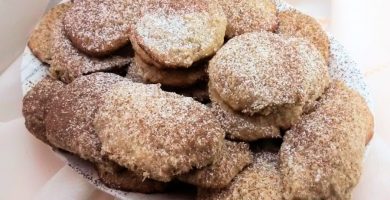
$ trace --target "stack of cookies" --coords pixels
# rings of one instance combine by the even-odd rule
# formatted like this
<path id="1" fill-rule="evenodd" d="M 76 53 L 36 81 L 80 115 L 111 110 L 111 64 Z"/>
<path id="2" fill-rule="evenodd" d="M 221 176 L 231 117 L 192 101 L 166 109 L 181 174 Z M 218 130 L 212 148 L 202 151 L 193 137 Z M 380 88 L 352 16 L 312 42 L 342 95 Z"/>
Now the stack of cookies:
<path id="1" fill-rule="evenodd" d="M 328 72 L 329 54 L 329 39 L 315 19 L 294 10 L 278 12 L 274 0 L 146 0 L 79 0 L 58 5 L 47 13 L 32 34 L 28 44 L 34 55 L 48 66 L 50 75 L 39 82 L 24 96 L 23 109 L 27 129 L 40 140 L 54 148 L 76 155 L 94 164 L 101 181 L 109 187 L 132 192 L 153 193 L 170 191 L 179 185 L 191 185 L 197 188 L 197 199 L 349 199 L 353 188 L 358 183 L 365 147 L 373 134 L 373 118 L 362 96 L 339 81 L 332 80 Z"/>

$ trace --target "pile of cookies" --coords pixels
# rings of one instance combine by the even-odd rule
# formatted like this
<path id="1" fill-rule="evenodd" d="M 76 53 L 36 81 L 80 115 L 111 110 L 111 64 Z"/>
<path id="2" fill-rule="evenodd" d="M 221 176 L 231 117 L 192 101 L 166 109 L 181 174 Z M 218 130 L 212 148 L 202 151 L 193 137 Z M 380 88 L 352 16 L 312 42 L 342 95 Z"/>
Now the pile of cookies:
<path id="1" fill-rule="evenodd" d="M 109 187 L 132 192 L 153 193 L 170 191 L 179 184 L 197 186 L 197 199 L 349 199 L 353 188 L 359 181 L 365 148 L 373 133 L 373 118 L 363 97 L 340 81 L 330 79 L 328 70 L 329 56 L 329 39 L 315 19 L 294 10 L 277 11 L 274 0 L 110 0 L 78 0 L 58 5 L 46 14 L 32 34 L 28 44 L 33 54 L 47 66 L 50 75 L 39 82 L 23 98 L 23 111 L 27 128 L 35 137 L 54 148 L 71 153 L 93 164 L 102 182 Z"/>

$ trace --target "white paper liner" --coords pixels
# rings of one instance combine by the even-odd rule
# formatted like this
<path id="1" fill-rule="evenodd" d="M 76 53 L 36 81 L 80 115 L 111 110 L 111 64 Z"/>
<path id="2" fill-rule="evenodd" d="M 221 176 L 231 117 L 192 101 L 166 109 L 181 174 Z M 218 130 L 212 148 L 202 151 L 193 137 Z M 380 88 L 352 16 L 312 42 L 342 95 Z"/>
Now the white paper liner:
<path id="1" fill-rule="evenodd" d="M 359 92 L 365 99 L 371 110 L 373 109 L 372 101 L 362 74 L 357 67 L 357 65 L 346 52 L 344 47 L 332 36 L 328 34 L 330 42 L 330 61 L 329 70 L 331 78 L 337 80 L 341 80 L 349 86 Z M 192 198 L 194 197 L 184 193 L 183 194 L 177 193 L 172 194 L 168 193 L 158 194 L 144 194 L 117 190 L 106 187 L 100 180 L 96 172 L 91 164 L 74 155 L 60 151 L 56 151 L 56 154 L 60 157 L 73 169 L 84 177 L 91 183 L 101 190 L 110 194 L 120 199 L 135 200 L 158 200 L 194 199 Z M 21 68 L 21 79 L 23 92 L 23 96 L 39 81 L 48 74 L 47 66 L 41 63 L 32 53 L 30 49 L 26 46 L 23 56 Z M 278 10 L 281 11 L 295 8 L 284 2 L 277 0 L 275 0 Z M 367 147 L 366 154 L 367 156 L 368 149 Z"/>

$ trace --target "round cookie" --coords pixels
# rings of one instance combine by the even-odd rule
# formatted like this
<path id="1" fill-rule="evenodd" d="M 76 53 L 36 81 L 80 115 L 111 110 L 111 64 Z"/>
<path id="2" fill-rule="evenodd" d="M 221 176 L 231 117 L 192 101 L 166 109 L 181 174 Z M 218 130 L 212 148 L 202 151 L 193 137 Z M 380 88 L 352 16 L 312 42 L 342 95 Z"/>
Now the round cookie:
<path id="1" fill-rule="evenodd" d="M 276 31 L 278 23 L 277 16 L 277 11 L 276 6 L 273 0 L 218 0 L 219 4 L 221 5 L 226 16 L 228 20 L 226 32 L 226 36 L 229 38 L 240 35 L 244 33 L 256 31 Z"/>
<path id="2" fill-rule="evenodd" d="M 280 151 L 281 171 L 284 190 L 283 195 L 285 199 L 350 199 L 352 190 L 358 182 L 361 173 L 367 135 L 373 132 L 373 117 L 364 99 L 356 92 L 348 88 L 343 82 L 335 81 L 330 86 L 310 114 L 304 115 L 300 121 L 292 127 L 292 129 L 286 132 Z"/>
<path id="3" fill-rule="evenodd" d="M 236 176 L 230 184 L 226 188 L 218 190 L 207 189 L 199 188 L 198 191 L 197 200 L 234 200 L 238 199 L 253 200 L 265 199 L 270 200 L 282 200 L 282 191 L 283 191 L 279 169 L 278 154 L 269 152 L 262 152 L 254 154 L 254 163 L 248 167 Z"/>
<path id="4" fill-rule="evenodd" d="M 106 73 L 95 73 L 90 75 L 84 76 L 77 79 L 63 88 L 58 94 L 58 98 L 52 99 L 48 104 L 48 111 L 45 118 L 46 124 L 46 135 L 50 143 L 59 148 L 70 152 L 80 156 L 81 158 L 95 162 L 99 162 L 103 159 L 100 152 L 101 144 L 93 126 L 93 120 L 98 109 L 103 103 L 102 98 L 103 94 L 110 90 L 111 85 L 118 82 L 127 80 L 117 75 Z"/>
<path id="5" fill-rule="evenodd" d="M 322 28 L 320 24 L 312 17 L 304 14 L 296 10 L 286 10 L 288 11 L 283 11 L 278 14 L 279 22 L 279 28 L 278 32 L 282 34 L 296 37 L 300 37 L 308 40 L 313 43 L 315 47 L 319 50 L 327 63 L 329 63 L 329 56 L 330 52 L 329 45 L 329 39 L 326 33 Z"/>
<path id="6" fill-rule="evenodd" d="M 144 193 L 153 193 L 166 191 L 165 190 L 168 184 L 148 179 L 145 179 L 141 176 L 139 176 L 125 168 L 121 167 L 114 163 L 110 162 L 106 162 L 104 163 L 100 163 L 95 165 L 99 177 L 102 182 L 107 186 L 111 188 L 128 191 Z"/>
<path id="7" fill-rule="evenodd" d="M 134 71 L 143 79 L 143 82 L 150 83 L 159 83 L 165 86 L 172 87 L 180 87 L 182 88 L 191 86 L 198 82 L 203 81 L 207 79 L 206 69 L 205 65 L 199 66 L 192 66 L 191 68 L 179 69 L 160 69 L 154 66 L 149 65 L 145 63 L 138 55 L 135 55 L 134 62 L 132 66 L 131 66 L 129 70 Z"/>
<path id="8" fill-rule="evenodd" d="M 144 177 L 164 182 L 168 182 L 177 175 L 185 173 L 194 168 L 200 168 L 212 163 L 223 144 L 224 133 L 219 124 L 214 118 L 208 108 L 200 103 L 195 101 L 191 98 L 185 97 L 172 93 L 162 91 L 157 85 L 147 85 L 139 83 L 123 82 L 114 85 L 111 91 L 104 95 L 104 101 L 95 118 L 94 126 L 102 144 L 102 152 L 112 160 Z"/>
<path id="9" fill-rule="evenodd" d="M 69 9 L 73 4 L 69 2 L 67 3 L 59 4 L 54 7 L 47 12 L 40 21 L 38 25 L 32 32 L 28 42 L 28 46 L 32 52 L 41 62 L 49 64 L 51 63 L 52 56 L 53 52 L 52 53 L 53 39 L 53 30 L 57 19 L 61 19 L 63 16 Z"/>
<path id="10" fill-rule="evenodd" d="M 223 45 L 226 26 L 226 18 L 220 6 L 213 0 L 192 0 L 186 1 L 163 0 L 159 1 L 151 1 L 145 7 L 143 13 L 137 21 L 130 35 L 130 39 L 137 54 L 141 56 L 144 61 L 149 64 L 161 68 L 177 68 L 181 67 L 188 68 L 198 61 L 211 56 Z"/>
<path id="11" fill-rule="evenodd" d="M 278 13 L 279 23 L 279 27 L 278 32 L 281 34 L 304 38 L 312 42 L 321 53 L 327 63 L 329 62 L 330 46 L 328 37 L 326 33 L 322 28 L 320 24 L 312 17 L 304 14 L 296 10 L 289 10 Z"/>
<path id="12" fill-rule="evenodd" d="M 64 84 L 49 77 L 46 77 L 39 82 L 24 96 L 23 101 L 23 105 L 22 112 L 25 119 L 25 125 L 29 132 L 33 134 L 37 138 L 45 143 L 50 144 L 46 137 L 45 118 L 48 111 L 47 106 L 48 102 L 52 99 L 58 98 L 57 94 L 61 91 L 64 86 Z"/>
<path id="13" fill-rule="evenodd" d="M 187 183 L 195 185 L 202 188 L 211 188 L 215 189 L 222 188 L 226 187 L 239 172 L 243 170 L 243 168 L 252 163 L 253 159 L 253 155 L 249 149 L 249 145 L 243 142 L 239 143 L 228 141 L 226 140 L 221 151 L 212 164 L 200 169 L 196 169 L 193 171 L 178 177 L 179 180 Z"/>
<path id="14" fill-rule="evenodd" d="M 215 91 L 223 102 L 236 111 L 251 115 L 257 114 L 268 115 L 284 107 L 293 107 L 298 105 L 302 106 L 318 98 L 328 84 L 329 80 L 328 69 L 321 55 L 313 45 L 302 39 L 286 37 L 267 32 L 253 32 L 238 36 L 228 41 L 217 53 L 210 61 L 208 70 L 209 76 L 209 88 Z"/>
<path id="15" fill-rule="evenodd" d="M 72 82 L 76 78 L 88 74 L 95 72 L 103 71 L 107 71 L 118 68 L 128 65 L 131 61 L 131 50 L 124 49 L 124 52 L 119 52 L 116 54 L 103 58 L 97 58 L 88 56 L 78 50 L 73 46 L 71 42 L 65 35 L 63 27 L 63 23 L 59 20 L 56 24 L 54 29 L 53 36 L 53 53 L 51 65 L 49 69 L 51 76 L 52 76 L 66 83 Z"/>
<path id="16" fill-rule="evenodd" d="M 104 0 L 82 0 L 75 2 L 73 7 L 66 13 L 63 21 L 65 33 L 75 47 L 86 54 L 93 56 L 105 56 L 110 54 L 129 43 L 128 34 L 130 27 L 132 9 L 136 4 L 129 6 L 132 1 L 122 0 L 112 0 L 108 1 Z"/>

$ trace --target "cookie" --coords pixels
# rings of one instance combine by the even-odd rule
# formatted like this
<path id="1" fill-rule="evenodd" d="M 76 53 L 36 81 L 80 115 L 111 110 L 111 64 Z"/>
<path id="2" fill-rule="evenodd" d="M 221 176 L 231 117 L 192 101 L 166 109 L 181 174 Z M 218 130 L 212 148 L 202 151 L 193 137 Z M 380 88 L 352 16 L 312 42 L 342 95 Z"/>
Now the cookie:
<path id="1" fill-rule="evenodd" d="M 279 167 L 278 154 L 269 152 L 261 152 L 255 154 L 254 163 L 247 168 L 236 176 L 233 180 L 228 187 L 219 190 L 205 189 L 199 188 L 197 198 L 199 200 L 234 200 L 238 199 L 253 200 L 263 199 L 272 200 L 282 200 L 282 187 L 280 174 Z"/>
<path id="2" fill-rule="evenodd" d="M 277 11 L 276 6 L 273 0 L 218 0 L 219 4 L 221 5 L 226 16 L 228 20 L 226 32 L 226 37 L 231 38 L 240 35 L 244 33 L 258 31 L 276 31 L 278 23 L 277 16 Z"/>
<path id="3" fill-rule="evenodd" d="M 40 81 L 24 96 L 23 101 L 23 105 L 22 112 L 25 119 L 25 125 L 28 130 L 32 134 L 38 139 L 45 143 L 50 144 L 46 137 L 45 118 L 47 112 L 47 105 L 50 100 L 58 98 L 57 94 L 60 93 L 64 85 L 62 82 L 53 79 L 48 76 Z"/>
<path id="4" fill-rule="evenodd" d="M 367 134 L 373 132 L 373 117 L 369 110 L 364 99 L 356 92 L 349 88 L 342 82 L 336 81 L 331 84 L 314 109 L 314 111 L 306 115 L 286 133 L 280 151 L 281 171 L 284 189 L 283 195 L 285 199 L 350 199 L 352 190 L 357 183 L 361 174 L 362 166 L 362 162 L 364 157 L 366 138 Z"/>
<path id="5" fill-rule="evenodd" d="M 202 188 L 211 188 L 215 189 L 222 188 L 226 187 L 232 180 L 243 168 L 252 163 L 253 159 L 253 155 L 249 149 L 249 145 L 243 142 L 239 143 L 228 141 L 226 140 L 221 151 L 212 164 L 200 169 L 196 169 L 189 173 L 179 176 L 178 179 L 186 183 L 192 184 Z"/>
<path id="6" fill-rule="evenodd" d="M 187 172 L 194 168 L 200 168 L 212 163 L 223 144 L 224 133 L 208 108 L 195 100 L 172 93 L 162 91 L 157 85 L 147 85 L 139 83 L 121 82 L 113 86 L 111 91 L 104 95 L 104 102 L 95 117 L 94 126 L 102 144 L 102 152 L 111 160 L 129 169 L 146 178 L 150 178 L 158 181 L 167 182 L 171 180 L 176 176 Z"/>
<path id="7" fill-rule="evenodd" d="M 84 159 L 94 162 L 99 162 L 103 159 L 100 152 L 101 144 L 93 126 L 93 120 L 99 107 L 103 103 L 102 98 L 103 94 L 110 90 L 110 86 L 118 82 L 127 80 L 117 75 L 106 73 L 95 73 L 90 75 L 81 77 L 64 87 L 58 94 L 58 98 L 51 100 L 48 104 L 48 111 L 45 119 L 46 123 L 46 132 L 48 141 L 56 147 L 68 151 L 77 155 Z"/>
<path id="8" fill-rule="evenodd" d="M 145 63 L 138 55 L 135 55 L 134 61 L 134 65 L 131 66 L 130 72 L 135 72 L 138 76 L 142 78 L 144 83 L 155 83 L 153 84 L 159 83 L 163 85 L 163 86 L 184 88 L 193 85 L 198 82 L 204 81 L 207 79 L 206 68 L 207 64 L 203 64 L 199 66 L 192 66 L 191 68 L 181 69 L 160 69 L 154 66 L 149 65 Z"/>
<path id="9" fill-rule="evenodd" d="M 112 162 L 107 162 L 105 163 L 100 163 L 95 165 L 99 177 L 102 182 L 107 186 L 115 189 L 134 192 L 147 193 L 153 193 L 162 192 L 166 190 L 168 184 L 148 179 L 144 179 L 142 176 L 139 176 L 125 168 L 121 167 L 116 164 Z"/>
<path id="10" fill-rule="evenodd" d="M 238 36 L 228 41 L 217 53 L 210 61 L 208 70 L 209 76 L 209 87 L 217 93 L 224 103 L 236 111 L 251 115 L 257 114 L 268 115 L 284 107 L 289 107 L 299 105 L 303 105 L 318 98 L 323 92 L 329 81 L 328 69 L 322 57 L 312 44 L 302 39 L 285 37 L 275 34 L 267 32 L 253 32 Z"/>
<path id="11" fill-rule="evenodd" d="M 57 20 L 62 18 L 64 14 L 72 7 L 72 3 L 68 2 L 68 3 L 59 4 L 54 7 L 47 12 L 43 17 L 36 28 L 32 32 L 29 39 L 28 43 L 28 47 L 30 48 L 32 52 L 41 62 L 49 64 L 51 63 L 52 56 L 53 54 L 52 50 L 53 42 L 53 32 L 55 24 Z"/>
<path id="12" fill-rule="evenodd" d="M 186 1 L 162 0 L 160 1 L 151 1 L 145 7 L 143 13 L 136 22 L 134 27 L 131 32 L 130 39 L 136 52 L 146 63 L 161 68 L 188 68 L 198 61 L 213 55 L 223 44 L 226 27 L 226 18 L 220 6 L 214 0 L 192 0 Z"/>
<path id="13" fill-rule="evenodd" d="M 78 50 L 73 46 L 71 42 L 66 36 L 61 21 L 58 21 L 55 26 L 53 36 L 54 38 L 52 63 L 49 69 L 51 76 L 52 76 L 66 83 L 72 82 L 75 78 L 95 72 L 107 71 L 123 67 L 128 65 L 131 61 L 131 54 L 132 49 L 128 49 L 124 48 L 122 52 L 103 58 L 97 58 L 88 56 Z"/>
<path id="14" fill-rule="evenodd" d="M 322 28 L 320 24 L 312 17 L 304 14 L 296 10 L 289 10 L 278 13 L 279 23 L 278 33 L 282 34 L 296 37 L 300 37 L 306 39 L 314 44 L 316 48 L 320 51 L 326 62 L 329 63 L 330 46 L 328 37 L 326 33 Z"/>
<path id="15" fill-rule="evenodd" d="M 130 6 L 131 1 L 123 0 L 113 0 L 109 1 L 101 0 L 82 0 L 75 2 L 73 7 L 65 14 L 63 22 L 66 35 L 77 49 L 90 56 L 107 56 L 129 43 L 128 36 L 127 37 L 131 23 L 132 9 L 136 4 Z"/>

